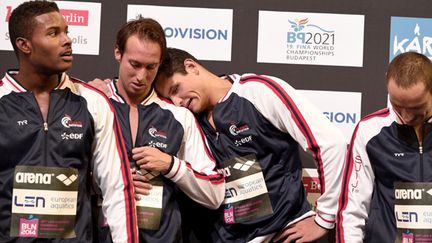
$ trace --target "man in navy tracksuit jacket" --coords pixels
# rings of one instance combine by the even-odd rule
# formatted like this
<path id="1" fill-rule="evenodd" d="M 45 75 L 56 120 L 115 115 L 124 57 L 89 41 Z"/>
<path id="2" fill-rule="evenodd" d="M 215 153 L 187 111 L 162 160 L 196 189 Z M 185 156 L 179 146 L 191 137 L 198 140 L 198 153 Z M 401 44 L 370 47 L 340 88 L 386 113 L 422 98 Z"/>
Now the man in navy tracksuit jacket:
<path id="1" fill-rule="evenodd" d="M 92 225 L 90 195 L 93 176 L 107 201 L 103 205 L 103 210 L 107 216 L 114 242 L 137 242 L 137 227 L 131 175 L 128 162 L 113 108 L 106 97 L 98 91 L 82 82 L 68 77 L 64 72 L 71 67 L 72 59 L 71 39 L 67 36 L 67 26 L 55 2 L 34 1 L 21 4 L 13 11 L 9 20 L 9 28 L 12 44 L 19 60 L 19 71 L 8 71 L 0 84 L 0 242 L 92 242 Z"/>
<path id="2" fill-rule="evenodd" d="M 211 149 L 226 180 L 226 190 L 224 204 L 219 210 L 211 235 L 211 242 L 260 242 L 285 239 L 289 242 L 297 240 L 312 241 L 321 237 L 334 226 L 340 182 L 340 174 L 343 167 L 346 145 L 342 134 L 312 105 L 293 88 L 284 81 L 275 77 L 254 74 L 234 75 L 219 77 L 209 72 L 190 54 L 181 50 L 171 48 L 167 59 L 160 67 L 155 89 L 163 96 L 169 98 L 177 105 L 185 107 L 195 113 L 207 137 Z M 317 213 L 314 217 L 306 198 L 301 178 L 302 167 L 298 150 L 298 146 L 314 155 L 320 180 L 322 194 L 317 203 Z M 203 220 L 200 216 L 196 222 Z"/>
<path id="3" fill-rule="evenodd" d="M 432 238 L 431 230 L 432 226 L 432 216 L 431 212 L 432 194 L 431 186 L 432 178 L 432 128 L 431 124 L 432 108 L 432 62 L 422 54 L 408 52 L 395 57 L 389 65 L 386 77 L 390 103 L 392 107 L 380 110 L 365 117 L 360 121 L 355 130 L 350 143 L 339 202 L 337 236 L 337 241 L 350 243 L 361 242 L 430 242 Z"/>
<path id="4" fill-rule="evenodd" d="M 183 242 L 182 233 L 182 216 L 189 217 L 181 214 L 179 203 L 180 195 L 185 195 L 206 208 L 215 209 L 219 207 L 223 200 L 225 189 L 223 176 L 215 170 L 216 165 L 213 157 L 207 148 L 205 137 L 191 112 L 184 108 L 178 107 L 158 97 L 152 85 L 160 63 L 166 51 L 166 42 L 163 30 L 159 23 L 149 18 L 138 18 L 127 23 L 118 31 L 115 50 L 115 57 L 119 64 L 119 77 L 110 82 L 108 86 L 112 103 L 116 110 L 129 158 L 135 163 L 135 172 L 145 176 L 143 178 L 135 174 L 137 201 L 137 218 L 139 225 L 139 236 L 140 242 Z M 151 183 L 151 189 L 147 190 L 145 185 L 139 183 Z M 105 241 L 106 235 L 102 233 L 98 241 Z"/>

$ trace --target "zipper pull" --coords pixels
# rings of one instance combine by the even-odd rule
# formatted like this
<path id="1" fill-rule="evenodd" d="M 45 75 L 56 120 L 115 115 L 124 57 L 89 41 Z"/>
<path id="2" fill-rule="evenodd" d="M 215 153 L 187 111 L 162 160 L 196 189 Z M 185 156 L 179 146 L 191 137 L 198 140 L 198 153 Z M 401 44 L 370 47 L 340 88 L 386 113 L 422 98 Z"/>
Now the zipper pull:
<path id="1" fill-rule="evenodd" d="M 423 154 L 423 147 L 421 146 L 419 146 L 419 153 L 422 154 Z"/>
<path id="2" fill-rule="evenodd" d="M 47 132 L 48 130 L 48 126 L 47 122 L 44 122 L 43 127 L 44 125 L 44 131 Z"/>

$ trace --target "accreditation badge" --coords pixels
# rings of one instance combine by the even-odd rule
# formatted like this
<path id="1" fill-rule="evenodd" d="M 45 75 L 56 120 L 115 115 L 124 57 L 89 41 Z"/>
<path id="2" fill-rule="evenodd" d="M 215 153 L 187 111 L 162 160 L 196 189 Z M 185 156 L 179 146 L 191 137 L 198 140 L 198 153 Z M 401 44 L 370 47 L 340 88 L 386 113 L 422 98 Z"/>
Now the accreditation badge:
<path id="1" fill-rule="evenodd" d="M 396 242 L 401 243 L 428 242 L 432 242 L 432 183 L 427 183 L 397 182 L 394 184 L 395 192 L 395 209 L 394 207 L 397 230 L 397 235 Z"/>
<path id="2" fill-rule="evenodd" d="M 140 199 L 136 201 L 137 215 L 137 219 L 139 228 L 143 229 L 152 230 L 158 230 L 160 226 L 162 212 L 163 194 L 163 186 L 164 188 L 163 178 L 161 174 L 157 172 L 152 172 L 144 170 L 140 170 L 143 175 L 147 177 L 150 181 L 152 188 L 149 195 L 140 195 Z"/>
<path id="3" fill-rule="evenodd" d="M 222 168 L 226 183 L 226 187 L 225 198 L 223 203 L 224 207 L 224 222 L 227 224 L 241 223 L 250 221 L 273 213 L 273 211 L 261 167 L 254 154 L 243 157 L 235 158 L 221 163 Z"/>
<path id="4" fill-rule="evenodd" d="M 48 167 L 34 166 L 16 166 L 14 176 L 14 181 L 12 195 L 12 201 L 10 235 L 12 237 L 49 238 L 72 238 L 77 237 L 74 229 L 77 207 L 78 183 L 78 170 L 71 168 Z"/>

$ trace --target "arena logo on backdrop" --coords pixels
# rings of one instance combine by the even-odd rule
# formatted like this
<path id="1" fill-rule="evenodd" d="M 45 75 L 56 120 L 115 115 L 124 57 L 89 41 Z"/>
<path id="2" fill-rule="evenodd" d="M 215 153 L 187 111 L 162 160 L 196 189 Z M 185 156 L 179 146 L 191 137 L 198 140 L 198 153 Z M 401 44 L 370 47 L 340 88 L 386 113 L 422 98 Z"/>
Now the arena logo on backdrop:
<path id="1" fill-rule="evenodd" d="M 60 9 L 60 12 L 69 26 L 69 34 L 68 34 L 72 41 L 73 54 L 99 55 L 100 30 L 101 3 L 76 2 L 68 1 L 55 1 Z M 5 20 L 0 22 L 1 28 L 0 34 L 3 36 L 0 39 L 0 50 L 8 50 L 12 52 L 13 48 L 10 42 L 10 37 L 8 31 L 8 23 L 12 10 L 26 0 L 2 0 L 0 3 L 0 19 Z"/>
<path id="2" fill-rule="evenodd" d="M 390 61 L 396 56 L 402 53 L 409 52 L 411 51 L 423 54 L 431 59 L 432 59 L 432 18 L 424 18 L 402 17 L 391 17 L 390 45 L 389 60 Z"/>
<path id="3" fill-rule="evenodd" d="M 350 141 L 352 133 L 361 117 L 361 93 L 357 92 L 350 92 L 328 91 L 306 90 L 300 90 L 302 94 L 318 108 L 323 114 L 326 117 L 337 127 L 342 131 L 346 138 L 347 144 Z"/>
<path id="4" fill-rule="evenodd" d="M 161 24 L 164 29 L 165 34 L 167 38 L 167 46 L 174 47 L 186 50 L 201 60 L 226 61 L 231 61 L 232 33 L 233 9 L 221 9 L 199 8 L 163 6 L 143 5 L 128 5 L 127 16 L 127 20 L 134 19 L 138 16 L 153 18 Z M 219 21 L 214 21 L 216 19 Z"/>
<path id="5" fill-rule="evenodd" d="M 364 15 L 325 14 L 315 13 L 287 12 L 265 11 L 259 11 L 259 20 L 257 56 L 257 62 L 268 63 L 305 64 L 318 65 L 345 66 L 356 66 L 361 67 L 363 63 Z M 284 26 L 280 28 L 275 28 L 272 26 Z"/>

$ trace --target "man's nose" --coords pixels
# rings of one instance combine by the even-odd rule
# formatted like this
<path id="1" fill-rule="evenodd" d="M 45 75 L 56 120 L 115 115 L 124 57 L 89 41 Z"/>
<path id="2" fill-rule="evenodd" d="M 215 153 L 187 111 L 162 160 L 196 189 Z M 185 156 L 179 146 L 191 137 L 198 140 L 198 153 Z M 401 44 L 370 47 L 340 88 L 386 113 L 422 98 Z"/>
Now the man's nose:
<path id="1" fill-rule="evenodd" d="M 145 68 L 141 68 L 141 69 L 137 71 L 136 76 L 137 80 L 141 82 L 142 81 L 145 79 L 146 75 L 147 72 Z"/>
<path id="2" fill-rule="evenodd" d="M 182 103 L 182 99 L 176 96 L 172 96 L 174 97 L 171 97 L 172 102 L 177 106 L 182 106 L 181 101 Z"/>

